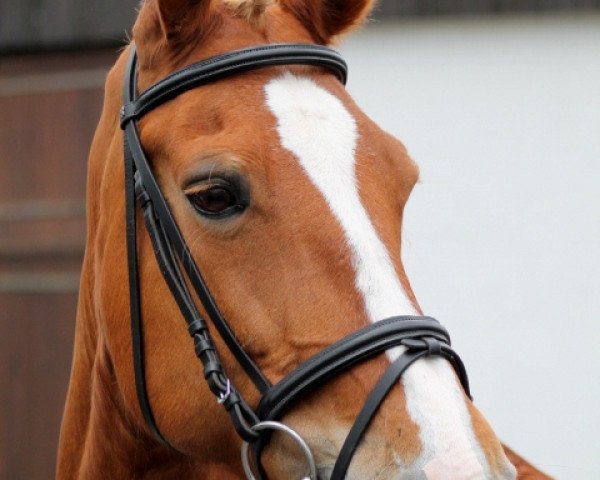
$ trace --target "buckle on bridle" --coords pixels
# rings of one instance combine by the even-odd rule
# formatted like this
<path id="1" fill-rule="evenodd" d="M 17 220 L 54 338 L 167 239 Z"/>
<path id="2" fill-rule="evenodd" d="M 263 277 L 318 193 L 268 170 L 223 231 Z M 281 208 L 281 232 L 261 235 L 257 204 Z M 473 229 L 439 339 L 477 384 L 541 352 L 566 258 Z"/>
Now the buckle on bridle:
<path id="1" fill-rule="evenodd" d="M 230 396 L 232 391 L 231 384 L 230 380 L 228 379 L 227 378 L 226 383 L 225 391 L 220 393 L 218 396 L 217 401 L 220 405 L 224 404 Z"/>

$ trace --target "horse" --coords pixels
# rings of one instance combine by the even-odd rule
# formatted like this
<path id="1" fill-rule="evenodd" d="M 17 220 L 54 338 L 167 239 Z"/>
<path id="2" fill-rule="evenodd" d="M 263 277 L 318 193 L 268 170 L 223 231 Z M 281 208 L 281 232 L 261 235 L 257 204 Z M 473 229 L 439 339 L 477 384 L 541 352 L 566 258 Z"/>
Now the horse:
<path id="1" fill-rule="evenodd" d="M 72 369 L 60 437 L 56 475 L 59 480 L 82 478 L 190 478 L 207 479 L 272 478 L 424 479 L 440 480 L 547 478 L 503 445 L 470 399 L 464 370 L 441 325 L 423 315 L 401 262 L 401 229 L 404 206 L 418 178 L 418 169 L 401 142 L 383 131 L 357 107 L 344 88 L 345 66 L 335 53 L 324 47 L 363 23 L 373 7 L 373 0 L 145 0 L 139 12 L 131 41 L 107 76 L 103 110 L 90 152 L 87 186 L 87 241 L 82 269 Z M 282 401 L 278 415 L 256 415 L 265 397 L 282 384 L 299 392 Z M 336 474 L 339 457 L 346 451 L 346 466 Z M 370 354 L 357 359 L 356 344 Z M 360 432 L 348 443 L 358 423 Z"/>

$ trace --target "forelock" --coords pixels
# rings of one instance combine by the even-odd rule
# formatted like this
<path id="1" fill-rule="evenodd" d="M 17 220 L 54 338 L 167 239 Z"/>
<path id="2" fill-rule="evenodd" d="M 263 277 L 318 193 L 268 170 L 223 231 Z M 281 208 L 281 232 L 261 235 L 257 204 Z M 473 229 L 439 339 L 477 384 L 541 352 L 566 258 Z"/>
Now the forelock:
<path id="1" fill-rule="evenodd" d="M 243 18 L 253 25 L 260 22 L 267 8 L 274 3 L 274 0 L 223 0 L 224 3 L 233 11 L 235 15 Z"/>

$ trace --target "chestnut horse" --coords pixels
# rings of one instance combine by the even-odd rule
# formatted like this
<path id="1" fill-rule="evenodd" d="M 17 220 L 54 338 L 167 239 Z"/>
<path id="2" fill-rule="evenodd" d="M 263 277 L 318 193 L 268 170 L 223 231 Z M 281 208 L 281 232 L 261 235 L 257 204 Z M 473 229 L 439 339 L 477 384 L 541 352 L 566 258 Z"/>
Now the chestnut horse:
<path id="1" fill-rule="evenodd" d="M 186 92 L 156 108 L 139 122 L 140 138 L 163 193 L 218 306 L 241 344 L 271 383 L 275 383 L 308 358 L 347 335 L 387 317 L 421 314 L 400 260 L 402 211 L 419 173 L 402 144 L 376 126 L 354 103 L 339 81 L 325 68 L 291 65 L 264 68 L 225 78 Z M 123 137 L 118 121 L 129 46 L 108 75 L 104 108 L 90 154 L 88 184 L 88 237 L 82 273 L 72 373 L 60 439 L 57 479 L 150 479 L 157 478 L 243 479 L 239 437 L 204 381 L 178 307 L 162 277 L 149 237 L 138 227 L 138 254 L 147 392 L 156 424 L 169 446 L 155 440 L 139 407 L 133 368 L 125 225 Z M 397 381 L 375 416 L 351 464 L 346 479 L 502 479 L 546 477 L 501 445 L 490 426 L 465 394 L 449 362 L 441 358 L 420 359 Z M 142 91 L 179 68 L 216 55 L 251 46 L 278 43 L 327 44 L 364 20 L 372 6 L 372 0 L 145 0 L 133 31 L 138 58 L 137 88 Z M 314 454 L 320 478 L 327 480 L 346 436 L 364 402 L 396 353 L 392 351 L 350 368 L 296 402 L 281 420 L 302 436 Z M 278 435 L 274 435 L 261 458 L 268 479 L 301 479 L 306 469 L 303 457 Z M 216 331 L 212 334 L 228 376 L 253 408 L 259 402 L 259 393 Z"/>

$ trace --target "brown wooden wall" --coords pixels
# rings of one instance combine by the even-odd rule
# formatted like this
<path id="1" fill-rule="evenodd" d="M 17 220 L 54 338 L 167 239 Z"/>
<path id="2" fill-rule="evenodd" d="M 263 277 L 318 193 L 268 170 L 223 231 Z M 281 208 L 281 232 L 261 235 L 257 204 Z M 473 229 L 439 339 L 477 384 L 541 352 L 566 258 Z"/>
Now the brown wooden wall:
<path id="1" fill-rule="evenodd" d="M 53 478 L 57 442 L 70 367 L 80 266 L 85 238 L 85 211 L 84 204 L 87 155 L 102 103 L 104 76 L 116 57 L 114 50 L 82 53 L 0 57 L 0 480 L 32 480 Z"/>

